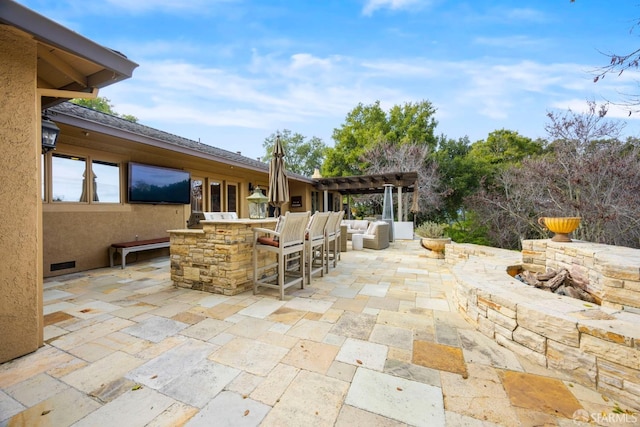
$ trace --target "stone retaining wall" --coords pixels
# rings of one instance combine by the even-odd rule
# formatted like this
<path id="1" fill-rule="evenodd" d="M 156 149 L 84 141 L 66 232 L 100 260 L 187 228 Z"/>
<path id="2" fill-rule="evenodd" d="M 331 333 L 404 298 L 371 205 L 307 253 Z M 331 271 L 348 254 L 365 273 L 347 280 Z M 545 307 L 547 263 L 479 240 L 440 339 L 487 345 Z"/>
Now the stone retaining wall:
<path id="1" fill-rule="evenodd" d="M 520 282 L 507 274 L 507 268 L 516 269 L 523 265 L 523 257 L 543 262 L 542 250 L 527 254 L 475 245 L 452 243 L 446 247 L 445 254 L 455 280 L 454 298 L 460 312 L 484 334 L 502 345 L 548 368 L 561 371 L 577 382 L 591 387 L 635 409 L 640 409 L 640 315 L 635 312 L 612 307 L 602 307 L 536 289 Z M 578 265 L 579 255 L 574 243 L 559 243 L 546 240 L 528 244 L 530 248 L 554 247 L 552 251 L 545 251 L 544 259 L 549 253 L 557 263 L 561 258 L 567 265 Z M 632 271 L 631 266 L 614 267 L 610 262 L 605 270 Z M 587 250 L 588 243 L 582 243 L 581 250 Z M 575 261 L 568 255 L 575 252 L 577 257 Z M 591 249 L 597 252 L 600 245 L 596 245 Z M 609 256 L 613 255 L 615 248 L 611 247 Z"/>

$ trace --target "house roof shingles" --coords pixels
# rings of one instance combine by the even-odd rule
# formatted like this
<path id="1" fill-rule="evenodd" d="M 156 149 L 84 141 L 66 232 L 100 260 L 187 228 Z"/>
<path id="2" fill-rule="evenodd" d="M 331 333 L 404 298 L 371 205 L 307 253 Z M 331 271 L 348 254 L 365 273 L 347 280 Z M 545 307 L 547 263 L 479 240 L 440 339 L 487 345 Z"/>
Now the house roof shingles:
<path id="1" fill-rule="evenodd" d="M 161 146 L 175 151 L 188 152 L 196 156 L 208 158 L 228 164 L 253 170 L 268 173 L 269 169 L 268 164 L 239 154 L 185 138 L 137 123 L 129 121 L 119 117 L 104 113 L 69 102 L 65 102 L 48 109 L 53 115 L 52 119 L 66 124 L 84 127 L 90 127 L 94 130 L 113 136 L 128 137 L 133 140 L 155 146 Z M 313 179 L 297 174 L 288 172 L 288 178 L 313 184 Z"/>

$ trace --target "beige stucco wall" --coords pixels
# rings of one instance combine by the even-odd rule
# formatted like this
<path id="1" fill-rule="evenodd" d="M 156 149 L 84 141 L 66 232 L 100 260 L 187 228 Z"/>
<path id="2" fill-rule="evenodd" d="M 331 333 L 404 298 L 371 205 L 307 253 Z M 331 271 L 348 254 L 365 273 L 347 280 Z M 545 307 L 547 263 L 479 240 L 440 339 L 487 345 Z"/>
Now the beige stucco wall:
<path id="1" fill-rule="evenodd" d="M 39 153 L 39 100 L 36 96 L 37 76 L 36 43 L 8 27 L 0 25 L 0 87 L 2 91 L 2 101 L 0 105 L 0 145 L 2 152 L 0 159 L 0 251 L 2 258 L 0 265 L 0 363 L 36 350 L 42 343 L 42 305 L 41 228 Z"/>
<path id="2" fill-rule="evenodd" d="M 108 247 L 113 243 L 138 240 L 143 240 L 169 236 L 167 230 L 185 227 L 188 215 L 183 205 L 155 205 L 133 204 L 123 211 L 45 212 L 44 217 L 44 273 L 45 277 L 102 267 L 109 265 Z M 168 254 L 168 249 L 158 249 L 158 250 L 135 253 L 128 256 L 130 262 Z M 75 268 L 55 271 L 50 270 L 51 264 L 61 263 L 75 261 Z M 119 258 L 116 258 L 116 265 L 119 265 Z"/>

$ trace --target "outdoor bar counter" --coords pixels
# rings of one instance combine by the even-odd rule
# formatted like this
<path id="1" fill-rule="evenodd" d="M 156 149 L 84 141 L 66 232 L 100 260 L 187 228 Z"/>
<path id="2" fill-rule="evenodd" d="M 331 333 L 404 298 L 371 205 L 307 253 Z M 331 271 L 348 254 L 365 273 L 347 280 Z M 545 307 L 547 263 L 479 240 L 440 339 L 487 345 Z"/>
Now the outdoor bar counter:
<path id="1" fill-rule="evenodd" d="M 276 218 L 265 219 L 200 220 L 203 229 L 187 229 L 169 230 L 170 245 L 171 278 L 176 286 L 185 288 L 232 296 L 253 288 L 252 260 L 253 252 L 253 228 L 257 227 L 275 229 Z M 258 265 L 265 265 L 268 255 L 261 255 Z"/>

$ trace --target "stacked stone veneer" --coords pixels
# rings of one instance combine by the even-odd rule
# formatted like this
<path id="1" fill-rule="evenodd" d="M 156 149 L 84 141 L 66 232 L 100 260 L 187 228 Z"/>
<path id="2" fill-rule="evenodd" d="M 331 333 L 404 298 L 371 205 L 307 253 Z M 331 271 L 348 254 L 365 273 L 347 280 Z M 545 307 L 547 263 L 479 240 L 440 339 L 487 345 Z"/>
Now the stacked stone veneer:
<path id="1" fill-rule="evenodd" d="M 640 250 L 629 248 L 575 241 L 570 244 L 555 242 L 548 240 L 523 240 L 522 267 L 527 270 L 537 272 L 543 272 L 549 269 L 567 268 L 572 277 L 584 283 L 588 291 L 601 299 L 603 306 L 621 309 L 637 309 L 640 314 Z"/>
<path id="2" fill-rule="evenodd" d="M 446 247 L 445 254 L 455 280 L 454 298 L 460 312 L 484 334 L 502 345 L 546 367 L 563 372 L 575 381 L 592 387 L 636 409 L 640 409 L 640 312 L 627 304 L 608 302 L 609 306 L 598 306 L 533 288 L 511 277 L 506 271 L 532 265 L 554 268 L 561 265 L 586 267 L 589 279 L 598 280 L 605 295 L 613 283 L 619 283 L 618 289 L 625 289 L 626 284 L 640 281 L 640 265 L 637 261 L 640 251 L 581 242 L 560 243 L 544 240 L 540 241 L 525 241 L 523 253 L 467 244 L 451 244 Z M 591 256 L 582 255 L 591 252 Z"/>
<path id="3" fill-rule="evenodd" d="M 275 229 L 275 219 L 262 221 L 253 220 L 201 221 L 202 229 L 169 230 L 171 245 L 170 246 L 171 278 L 175 286 L 226 295 L 236 295 L 252 288 L 253 284 L 253 227 Z M 260 265 L 266 265 L 269 254 L 260 254 L 258 261 Z"/>

